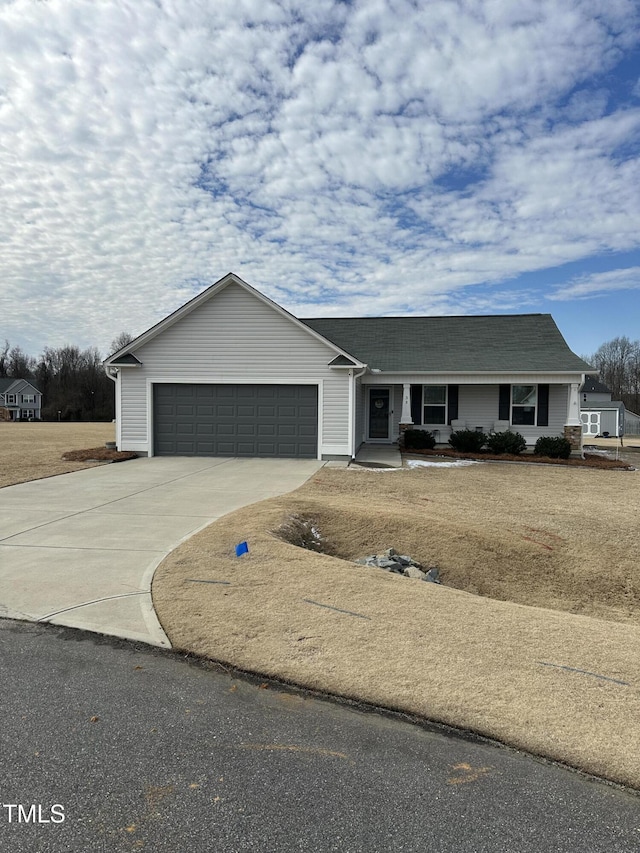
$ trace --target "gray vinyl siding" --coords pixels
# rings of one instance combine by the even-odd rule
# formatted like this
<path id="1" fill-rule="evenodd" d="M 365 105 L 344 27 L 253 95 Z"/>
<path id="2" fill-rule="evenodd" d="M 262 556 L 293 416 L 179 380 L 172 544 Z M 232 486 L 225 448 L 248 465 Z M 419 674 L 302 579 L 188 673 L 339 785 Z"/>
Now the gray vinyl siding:
<path id="1" fill-rule="evenodd" d="M 140 370 L 128 370 L 122 370 L 121 389 L 121 410 L 125 415 L 122 419 L 121 447 L 118 449 L 125 449 L 133 443 L 139 444 L 147 442 L 148 438 L 147 424 L 146 379 L 144 373 Z"/>
<path id="2" fill-rule="evenodd" d="M 585 405 L 593 407 L 594 404 L 611 402 L 612 393 L 606 393 L 588 392 L 581 395 L 581 400 Z"/>
<path id="3" fill-rule="evenodd" d="M 498 419 L 499 385 L 489 385 L 487 386 L 459 386 L 459 395 L 458 418 L 466 423 L 468 428 L 473 429 L 480 427 L 486 432 L 491 430 Z"/>
<path id="4" fill-rule="evenodd" d="M 323 408 L 324 412 L 323 423 L 323 445 L 348 445 L 348 423 L 349 395 L 348 376 L 346 371 L 341 371 L 341 375 L 331 377 L 325 380 L 323 386 Z"/>
<path id="5" fill-rule="evenodd" d="M 365 406 L 366 388 L 362 383 L 362 379 L 357 379 L 355 383 L 355 398 L 354 402 L 355 408 L 355 451 L 365 440 Z"/>
<path id="6" fill-rule="evenodd" d="M 331 445 L 331 452 L 348 452 L 348 372 L 329 369 L 327 363 L 336 355 L 335 351 L 239 285 L 231 283 L 134 352 L 143 367 L 122 369 L 122 447 L 149 442 L 148 407 L 148 380 L 155 382 L 303 384 L 319 384 L 323 409 L 321 428 L 322 445 Z"/>

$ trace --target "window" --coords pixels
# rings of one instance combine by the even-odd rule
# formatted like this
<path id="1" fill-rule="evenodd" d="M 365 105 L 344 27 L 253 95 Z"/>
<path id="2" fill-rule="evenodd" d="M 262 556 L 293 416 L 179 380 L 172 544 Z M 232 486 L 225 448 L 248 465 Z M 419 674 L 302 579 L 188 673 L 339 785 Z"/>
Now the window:
<path id="1" fill-rule="evenodd" d="M 422 424 L 446 424 L 447 420 L 447 385 L 425 385 L 423 388 L 423 411 Z"/>
<path id="2" fill-rule="evenodd" d="M 7 405 L 15 405 L 16 403 L 16 395 L 14 394 L 8 394 L 6 400 L 7 398 Z"/>
<path id="3" fill-rule="evenodd" d="M 35 402 L 35 395 L 33 394 L 22 394 L 22 403 L 25 404 L 34 404 Z"/>
<path id="4" fill-rule="evenodd" d="M 535 425 L 536 421 L 537 386 L 533 385 L 512 385 L 512 414 L 511 421 L 513 425 Z"/>
<path id="5" fill-rule="evenodd" d="M 22 410 L 21 411 L 21 419 L 23 420 L 27 420 L 35 417 L 35 411 L 33 410 L 28 409 L 24 409 Z"/>

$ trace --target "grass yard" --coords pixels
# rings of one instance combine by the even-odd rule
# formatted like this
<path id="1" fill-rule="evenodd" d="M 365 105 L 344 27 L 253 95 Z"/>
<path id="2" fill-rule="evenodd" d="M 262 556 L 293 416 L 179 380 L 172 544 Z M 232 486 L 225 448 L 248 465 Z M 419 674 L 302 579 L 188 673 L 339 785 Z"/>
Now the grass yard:
<path id="1" fill-rule="evenodd" d="M 67 451 L 103 446 L 106 442 L 115 440 L 115 423 L 90 423 L 0 422 L 0 487 L 70 472 L 89 467 L 94 467 L 91 463 L 63 461 L 61 457 Z"/>
<path id="2" fill-rule="evenodd" d="M 640 472 L 491 464 L 394 471 L 325 468 L 296 492 L 230 513 L 180 546 L 158 567 L 152 588 L 156 611 L 174 646 L 245 669 L 468 729 L 640 789 L 640 578 L 637 520 L 640 513 Z M 352 560 L 390 547 L 441 570 L 442 587 L 355 565 Z M 311 519 L 337 556 L 305 551 L 281 539 L 277 532 L 293 513 Z M 234 545 L 246 538 L 250 554 L 235 558 Z"/>

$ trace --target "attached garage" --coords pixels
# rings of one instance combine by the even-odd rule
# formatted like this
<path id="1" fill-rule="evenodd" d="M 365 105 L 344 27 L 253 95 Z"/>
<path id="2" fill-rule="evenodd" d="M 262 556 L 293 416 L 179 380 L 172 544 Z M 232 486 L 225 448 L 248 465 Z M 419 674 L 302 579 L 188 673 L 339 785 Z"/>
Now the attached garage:
<path id="1" fill-rule="evenodd" d="M 163 384 L 153 385 L 154 453 L 160 455 L 255 457 L 318 458 L 318 385 L 221 384 Z"/>

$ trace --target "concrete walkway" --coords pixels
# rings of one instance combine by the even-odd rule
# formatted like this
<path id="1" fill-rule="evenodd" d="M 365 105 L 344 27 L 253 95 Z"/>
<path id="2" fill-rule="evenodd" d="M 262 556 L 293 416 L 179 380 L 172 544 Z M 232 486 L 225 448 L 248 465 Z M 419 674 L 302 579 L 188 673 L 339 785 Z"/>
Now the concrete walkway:
<path id="1" fill-rule="evenodd" d="M 363 444 L 358 451 L 353 464 L 362 465 L 368 467 L 398 468 L 402 467 L 402 460 L 400 452 L 396 444 Z"/>
<path id="2" fill-rule="evenodd" d="M 293 490 L 301 485 L 324 464 L 314 460 L 290 460 L 157 457 L 98 467 L 0 489 L 0 616 L 61 624 L 167 647 L 171 646 L 154 613 L 150 590 L 154 571 L 165 556 L 181 542 L 216 519 L 240 507 Z"/>

